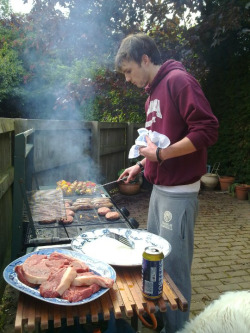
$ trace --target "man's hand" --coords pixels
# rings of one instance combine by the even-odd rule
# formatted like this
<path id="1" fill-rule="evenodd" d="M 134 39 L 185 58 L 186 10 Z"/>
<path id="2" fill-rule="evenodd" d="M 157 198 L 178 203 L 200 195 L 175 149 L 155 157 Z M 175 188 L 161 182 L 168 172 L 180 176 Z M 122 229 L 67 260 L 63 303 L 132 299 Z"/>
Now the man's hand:
<path id="1" fill-rule="evenodd" d="M 181 156 L 192 153 L 196 151 L 195 147 L 188 137 L 184 137 L 183 139 L 167 147 L 168 148 L 161 149 L 160 154 L 160 159 L 163 161 L 167 159 L 173 158 Z M 158 162 L 156 154 L 157 146 L 150 140 L 148 136 L 146 136 L 147 143 L 148 147 L 141 147 L 139 150 L 140 154 L 149 160 L 153 162 Z"/>
<path id="2" fill-rule="evenodd" d="M 139 166 L 137 165 L 133 165 L 135 166 L 132 166 L 124 170 L 124 172 L 119 176 L 118 181 L 125 177 L 127 177 L 127 179 L 123 181 L 125 182 L 123 183 L 127 183 L 126 184 L 135 179 L 136 175 L 141 171 Z"/>
<path id="3" fill-rule="evenodd" d="M 143 147 L 139 148 L 140 155 L 144 156 L 148 160 L 153 162 L 157 162 L 156 152 L 157 146 L 150 140 L 148 136 L 146 136 L 147 146 L 148 147 Z"/>

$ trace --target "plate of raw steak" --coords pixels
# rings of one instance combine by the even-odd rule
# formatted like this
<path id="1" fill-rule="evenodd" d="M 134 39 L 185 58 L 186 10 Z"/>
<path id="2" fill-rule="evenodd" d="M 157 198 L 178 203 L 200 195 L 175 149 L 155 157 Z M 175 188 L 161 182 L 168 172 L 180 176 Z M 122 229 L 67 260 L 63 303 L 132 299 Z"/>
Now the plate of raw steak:
<path id="1" fill-rule="evenodd" d="M 53 249 L 45 248 L 27 254 L 15 260 L 6 267 L 3 273 L 3 277 L 8 284 L 22 292 L 39 299 L 53 304 L 70 306 L 84 304 L 96 299 L 104 294 L 111 288 L 116 279 L 116 271 L 108 264 L 78 252 L 64 249 Z"/>

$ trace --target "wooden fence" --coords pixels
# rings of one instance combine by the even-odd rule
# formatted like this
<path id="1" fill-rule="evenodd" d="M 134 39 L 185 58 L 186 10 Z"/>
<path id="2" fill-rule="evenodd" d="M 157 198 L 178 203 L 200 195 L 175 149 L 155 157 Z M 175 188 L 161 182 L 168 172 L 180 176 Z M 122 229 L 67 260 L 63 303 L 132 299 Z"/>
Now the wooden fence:
<path id="1" fill-rule="evenodd" d="M 4 285 L 2 277 L 2 273 L 4 268 L 9 262 L 11 254 L 11 249 L 10 245 L 11 240 L 12 212 L 12 186 L 14 178 L 13 158 L 14 140 L 14 119 L 1 119 L 0 122 L 0 272 L 1 276 L 0 281 L 0 297 L 3 291 Z"/>
<path id="2" fill-rule="evenodd" d="M 39 186 L 55 186 L 57 181 L 61 179 L 72 181 L 76 179 L 81 180 L 89 180 L 101 183 L 109 182 L 118 178 L 118 171 L 129 165 L 128 155 L 130 147 L 134 144 L 134 140 L 138 135 L 137 130 L 145 124 L 115 123 L 108 123 L 72 121 L 42 120 L 12 119 L 0 118 L 0 207 L 1 211 L 0 218 L 0 273 L 2 277 L 3 270 L 10 261 L 12 217 L 12 203 L 13 205 L 12 189 L 14 174 L 13 160 L 14 158 L 14 136 L 29 129 L 33 129 L 34 135 L 33 169 Z M 2 295 L 4 284 L 0 278 L 0 296 Z"/>

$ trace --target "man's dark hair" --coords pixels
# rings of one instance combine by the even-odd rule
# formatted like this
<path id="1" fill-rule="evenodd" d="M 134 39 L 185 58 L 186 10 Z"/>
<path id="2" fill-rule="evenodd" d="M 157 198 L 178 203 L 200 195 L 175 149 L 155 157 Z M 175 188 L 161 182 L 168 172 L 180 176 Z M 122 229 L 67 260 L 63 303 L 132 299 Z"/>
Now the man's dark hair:
<path id="1" fill-rule="evenodd" d="M 117 53 L 115 60 L 115 67 L 117 71 L 121 71 L 122 63 L 124 61 L 135 61 L 139 66 L 141 63 L 143 55 L 147 55 L 150 59 L 153 64 L 158 65 L 162 64 L 160 53 L 156 44 L 152 38 L 145 34 L 139 33 L 137 34 L 133 34 L 129 35 L 125 38 L 123 40 Z"/>

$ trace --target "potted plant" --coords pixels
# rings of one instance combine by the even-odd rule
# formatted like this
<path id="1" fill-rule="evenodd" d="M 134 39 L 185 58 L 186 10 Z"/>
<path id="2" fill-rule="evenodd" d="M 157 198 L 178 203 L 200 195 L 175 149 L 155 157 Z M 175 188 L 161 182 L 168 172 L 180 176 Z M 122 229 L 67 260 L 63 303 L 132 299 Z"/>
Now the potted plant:
<path id="1" fill-rule="evenodd" d="M 248 198 L 248 192 L 250 189 L 250 185 L 246 184 L 240 184 L 235 186 L 235 191 L 236 197 L 240 200 L 247 200 Z"/>
<path id="2" fill-rule="evenodd" d="M 205 174 L 200 178 L 202 186 L 206 189 L 211 190 L 215 189 L 219 182 L 218 170 L 221 163 L 217 162 L 213 165 L 211 172 L 210 171 L 211 167 L 209 165 L 206 167 L 209 167 L 206 174 Z"/>
<path id="3" fill-rule="evenodd" d="M 247 200 L 248 198 L 248 193 L 250 189 L 250 185 L 242 183 L 233 183 L 230 187 L 230 193 L 238 199 L 241 200 Z"/>
<path id="4" fill-rule="evenodd" d="M 125 183 L 124 181 L 120 181 L 118 184 L 119 189 L 120 193 L 128 195 L 132 195 L 136 194 L 140 192 L 141 183 L 141 179 L 140 174 L 138 174 L 135 179 L 129 182 L 130 183 Z M 120 176 L 123 172 L 126 169 L 122 169 L 118 172 L 118 176 Z"/>
<path id="5" fill-rule="evenodd" d="M 204 188 L 210 190 L 214 190 L 217 185 L 219 180 L 218 179 L 218 175 L 214 173 L 205 173 L 201 178 L 201 183 Z"/>
<path id="6" fill-rule="evenodd" d="M 228 191 L 231 184 L 233 184 L 235 180 L 235 177 L 231 176 L 219 176 L 220 187 L 222 191 Z"/>

